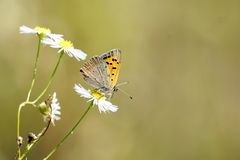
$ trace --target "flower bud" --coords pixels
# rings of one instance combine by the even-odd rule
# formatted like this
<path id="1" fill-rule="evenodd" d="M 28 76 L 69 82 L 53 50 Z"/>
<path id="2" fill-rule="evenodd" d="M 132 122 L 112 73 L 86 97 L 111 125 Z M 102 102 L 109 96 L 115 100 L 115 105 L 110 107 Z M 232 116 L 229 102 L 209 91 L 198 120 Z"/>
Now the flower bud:
<path id="1" fill-rule="evenodd" d="M 50 106 L 45 103 L 47 102 L 44 102 L 40 103 L 37 107 L 37 108 L 40 112 L 41 114 L 45 115 L 49 115 L 50 111 L 51 113 L 51 108 L 49 107 Z"/>

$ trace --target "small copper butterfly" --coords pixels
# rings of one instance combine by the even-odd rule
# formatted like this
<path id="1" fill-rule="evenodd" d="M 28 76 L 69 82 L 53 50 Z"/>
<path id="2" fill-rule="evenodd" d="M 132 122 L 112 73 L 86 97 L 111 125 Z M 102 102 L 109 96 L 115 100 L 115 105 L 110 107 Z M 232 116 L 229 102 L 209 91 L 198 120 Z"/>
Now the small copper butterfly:
<path id="1" fill-rule="evenodd" d="M 104 93 L 106 97 L 111 97 L 113 93 L 113 92 L 117 90 L 116 86 L 119 74 L 121 61 L 121 51 L 118 49 L 113 49 L 99 56 L 95 56 L 93 57 L 83 64 L 83 66 L 80 70 L 80 72 L 83 76 L 84 80 L 95 88 Z"/>

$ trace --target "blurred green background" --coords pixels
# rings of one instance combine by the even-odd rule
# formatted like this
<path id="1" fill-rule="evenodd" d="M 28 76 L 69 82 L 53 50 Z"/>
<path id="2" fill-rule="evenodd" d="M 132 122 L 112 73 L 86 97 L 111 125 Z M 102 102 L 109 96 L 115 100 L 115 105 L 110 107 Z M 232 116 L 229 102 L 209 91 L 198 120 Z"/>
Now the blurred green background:
<path id="1" fill-rule="evenodd" d="M 1 87 L 0 98 L 1 102 L 0 113 L 1 130 L 0 135 L 0 160 L 14 159 L 16 151 L 16 118 L 18 105 L 25 100 L 31 81 L 33 65 L 35 56 L 37 39 L 31 35 L 19 35 L 19 26 L 24 25 L 32 27 L 37 25 L 49 27 L 53 32 L 64 34 L 66 39 L 72 40 L 76 48 L 80 48 L 88 54 L 88 58 L 102 53 L 113 48 L 120 48 L 122 52 L 122 64 L 119 82 L 129 81 L 131 83 L 121 87 L 135 98 L 130 100 L 120 92 L 116 93 L 112 102 L 120 107 L 119 112 L 107 114 L 99 114 L 97 108 L 91 111 L 78 129 L 54 155 L 52 159 L 64 160 L 69 159 L 76 160 L 80 159 L 89 160 L 203 160 L 240 160 L 240 58 L 240 29 L 240 1 L 234 0 L 225 1 L 219 0 L 186 1 L 170 0 L 123 0 L 119 1 L 111 0 L 70 0 L 66 1 L 48 0 L 35 1 L 27 0 L 0 0 L 0 17 L 2 22 L 0 26 L 0 46 L 1 50 L 0 59 Z M 41 160 L 73 125 L 77 121 L 83 110 L 85 101 L 73 92 L 73 86 L 76 82 L 88 87 L 79 74 L 79 69 L 83 64 L 65 55 L 48 93 L 50 94 L 56 91 L 62 107 L 62 119 L 56 122 L 56 126 L 51 128 L 40 142 L 33 149 L 28 159 Z M 37 96 L 46 83 L 57 58 L 56 50 L 46 47 L 42 49 L 39 70 L 33 96 Z M 22 127 L 21 134 L 25 139 L 28 132 L 37 132 L 43 127 L 42 118 L 33 107 L 24 107 L 22 114 Z"/>

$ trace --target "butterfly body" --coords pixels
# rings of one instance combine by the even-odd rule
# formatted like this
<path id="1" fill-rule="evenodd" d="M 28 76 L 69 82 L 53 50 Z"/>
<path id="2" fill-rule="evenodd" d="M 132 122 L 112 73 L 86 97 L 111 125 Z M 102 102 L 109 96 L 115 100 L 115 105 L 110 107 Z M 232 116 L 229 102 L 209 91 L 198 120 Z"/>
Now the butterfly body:
<path id="1" fill-rule="evenodd" d="M 121 61 L 121 51 L 118 49 L 113 49 L 99 56 L 96 56 L 90 59 L 86 62 L 84 63 L 82 68 L 80 69 L 80 73 L 82 74 L 85 81 L 91 85 L 96 89 L 105 94 L 106 97 L 111 97 L 111 96 L 115 90 L 116 92 L 116 86 L 119 74 Z"/>

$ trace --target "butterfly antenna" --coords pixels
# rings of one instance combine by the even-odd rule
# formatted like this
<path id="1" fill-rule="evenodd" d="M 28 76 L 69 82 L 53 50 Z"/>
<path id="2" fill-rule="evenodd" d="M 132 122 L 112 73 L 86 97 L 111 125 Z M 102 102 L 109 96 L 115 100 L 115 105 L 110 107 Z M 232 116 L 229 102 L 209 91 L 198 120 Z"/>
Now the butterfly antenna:
<path id="1" fill-rule="evenodd" d="M 118 87 L 117 86 L 116 91 L 119 90 L 126 95 L 131 99 L 133 99 L 133 97 L 123 90 Z M 119 86 L 119 85 L 118 84 L 118 86 Z"/>

